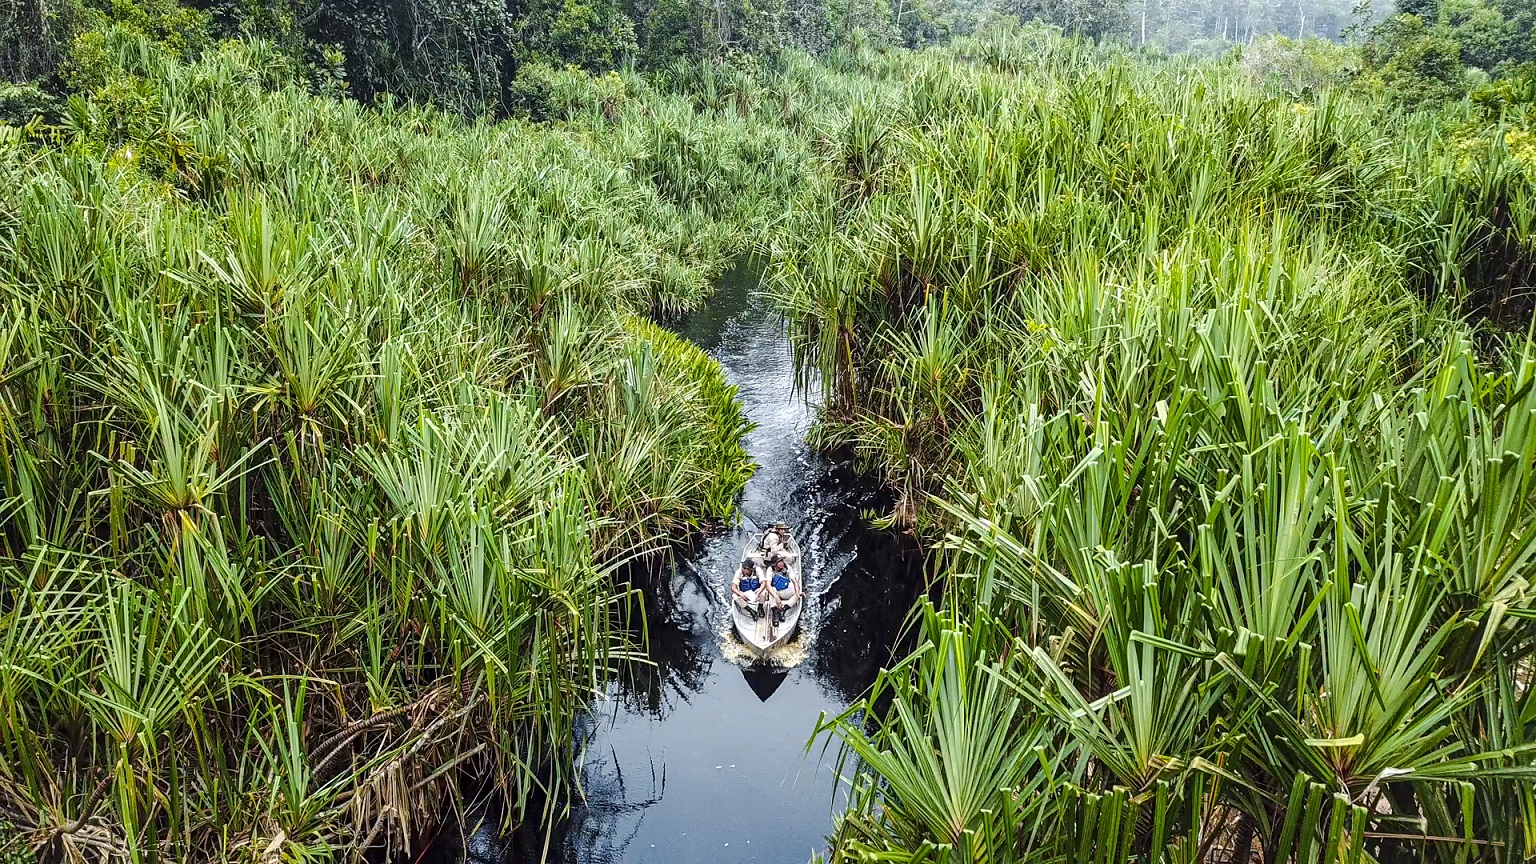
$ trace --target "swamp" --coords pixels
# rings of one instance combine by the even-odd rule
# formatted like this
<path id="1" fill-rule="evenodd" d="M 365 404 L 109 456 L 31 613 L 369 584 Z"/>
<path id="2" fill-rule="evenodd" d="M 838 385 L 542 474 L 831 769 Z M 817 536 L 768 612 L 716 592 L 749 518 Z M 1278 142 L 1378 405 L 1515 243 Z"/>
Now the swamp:
<path id="1" fill-rule="evenodd" d="M 1521 862 L 1536 859 L 1536 14 L 1530 0 L 412 0 L 16 0 L 0 9 L 0 864 L 434 862 L 897 864 Z M 804 550 L 794 637 L 761 658 L 732 630 L 732 592 L 743 545 L 781 523 Z"/>

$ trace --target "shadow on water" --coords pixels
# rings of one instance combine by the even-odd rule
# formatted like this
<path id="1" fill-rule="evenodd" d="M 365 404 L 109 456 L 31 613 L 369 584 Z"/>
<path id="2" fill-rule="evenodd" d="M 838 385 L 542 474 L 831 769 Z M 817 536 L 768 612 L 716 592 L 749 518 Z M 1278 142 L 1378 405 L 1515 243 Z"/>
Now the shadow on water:
<path id="1" fill-rule="evenodd" d="M 469 837 L 440 845 L 429 858 L 445 861 L 490 862 L 536 861 L 547 842 L 551 860 L 580 864 L 652 862 L 804 862 L 822 845 L 842 796 L 833 754 L 806 747 L 820 715 L 840 713 L 872 683 L 879 668 L 887 663 L 923 581 L 923 560 L 914 544 L 897 534 L 870 529 L 859 511 L 889 507 L 884 491 L 839 461 L 822 458 L 803 443 L 815 413 L 797 389 L 784 326 L 755 294 L 759 275 L 744 267 L 726 274 L 710 304 L 675 328 L 720 361 L 755 426 L 746 443 L 759 468 L 742 495 L 743 524 L 700 539 L 667 562 L 630 574 L 643 595 L 650 664 L 633 664 L 583 720 L 580 765 L 586 799 L 551 833 L 521 832 L 509 838 L 467 825 Z M 787 669 L 744 668 L 725 614 L 726 585 L 754 519 L 794 525 L 805 556 L 805 584 L 809 597 Z M 481 825 L 495 826 L 500 814 L 483 808 Z"/>
<path id="2" fill-rule="evenodd" d="M 742 667 L 742 676 L 752 691 L 761 701 L 766 702 L 778 689 L 788 677 L 788 671 L 776 668 Z"/>

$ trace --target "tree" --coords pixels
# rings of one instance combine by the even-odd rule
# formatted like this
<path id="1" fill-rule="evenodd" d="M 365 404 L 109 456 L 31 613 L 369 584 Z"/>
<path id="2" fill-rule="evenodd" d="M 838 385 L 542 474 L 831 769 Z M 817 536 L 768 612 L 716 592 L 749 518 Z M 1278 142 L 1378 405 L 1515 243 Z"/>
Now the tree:
<path id="1" fill-rule="evenodd" d="M 553 0 L 536 4 L 534 13 L 522 23 L 520 30 L 525 35 L 529 58 L 557 65 L 570 63 L 592 71 L 604 71 L 614 68 L 637 49 L 634 22 L 615 0 Z"/>
<path id="2" fill-rule="evenodd" d="M 1127 14 L 1124 6 L 1115 0 L 1004 0 L 1002 7 L 1007 13 L 1018 15 L 1022 21 L 1036 20 L 1062 28 L 1065 32 L 1098 38 L 1118 30 L 1123 30 L 1127 21 Z"/>
<path id="3" fill-rule="evenodd" d="M 888 0 L 827 0 L 824 9 L 825 22 L 833 44 L 849 44 L 860 34 L 879 42 L 894 42 L 897 38 L 895 21 L 896 5 Z"/>
<path id="4" fill-rule="evenodd" d="M 30 81 L 52 75 L 58 67 L 69 39 L 84 11 L 75 4 L 61 4 L 62 10 L 52 10 L 37 0 L 17 0 L 0 6 L 0 79 L 15 81 Z"/>
<path id="5" fill-rule="evenodd" d="M 1536 42 L 1532 41 L 1531 25 L 1536 15 L 1528 7 L 1523 10 L 1510 9 L 1509 15 L 1499 3 L 1484 0 L 1445 0 L 1440 11 L 1442 22 L 1450 28 L 1451 35 L 1461 45 L 1463 62 L 1490 72 L 1536 59 Z"/>
<path id="6" fill-rule="evenodd" d="M 1296 96 L 1344 86 L 1350 80 L 1355 53 L 1347 46 L 1314 38 L 1295 40 L 1282 36 L 1260 38 L 1242 51 L 1241 65 L 1254 79 L 1271 83 Z"/>
<path id="7" fill-rule="evenodd" d="M 1402 14 L 1391 18 L 1375 29 L 1361 50 L 1367 78 L 1397 101 L 1412 108 L 1459 99 L 1466 91 L 1465 69 L 1461 60 L 1461 46 L 1441 27 L 1430 28 L 1418 15 Z"/>

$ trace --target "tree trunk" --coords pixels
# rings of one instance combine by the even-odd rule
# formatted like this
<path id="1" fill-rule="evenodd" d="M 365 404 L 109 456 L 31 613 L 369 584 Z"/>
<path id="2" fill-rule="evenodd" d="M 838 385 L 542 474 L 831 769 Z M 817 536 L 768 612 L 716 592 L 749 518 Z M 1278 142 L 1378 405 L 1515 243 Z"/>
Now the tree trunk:
<path id="1" fill-rule="evenodd" d="M 1251 817 L 1246 813 L 1240 813 L 1235 833 L 1233 848 L 1226 864 L 1249 864 L 1251 857 L 1251 848 L 1255 834 L 1255 826 Z"/>
<path id="2" fill-rule="evenodd" d="M 504 17 L 501 45 L 499 53 L 500 115 L 503 119 L 511 114 L 512 108 L 512 89 L 519 67 L 519 60 L 515 52 L 517 27 L 523 13 L 521 0 L 504 0 Z"/>

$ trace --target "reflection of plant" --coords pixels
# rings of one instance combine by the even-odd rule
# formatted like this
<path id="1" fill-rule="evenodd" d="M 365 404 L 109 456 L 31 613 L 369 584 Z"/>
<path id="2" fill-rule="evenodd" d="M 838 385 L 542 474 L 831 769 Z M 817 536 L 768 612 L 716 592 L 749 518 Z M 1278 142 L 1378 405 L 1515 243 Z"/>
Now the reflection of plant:
<path id="1" fill-rule="evenodd" d="M 880 528 L 871 528 L 865 516 L 876 512 L 871 505 L 889 506 L 889 495 L 868 478 L 849 475 L 836 477 L 815 490 L 816 499 L 834 503 L 827 519 L 818 525 L 818 573 L 823 585 L 829 584 L 813 609 L 816 616 L 815 650 L 812 659 L 818 680 L 844 705 L 862 699 L 880 671 L 910 648 L 909 618 L 914 602 L 925 586 L 924 557 L 919 546 L 906 536 Z M 850 497 L 863 487 L 863 496 Z"/>
<path id="2" fill-rule="evenodd" d="M 701 691 L 711 672 L 713 659 L 705 647 L 695 640 L 693 628 L 682 626 L 676 621 L 666 620 L 650 623 L 644 632 L 647 648 L 644 660 L 627 663 L 621 672 L 617 692 L 619 703 L 625 710 L 649 715 L 658 720 L 666 719 L 680 699 L 685 704 L 695 694 Z"/>
<path id="3" fill-rule="evenodd" d="M 651 806 L 661 801 L 666 791 L 665 770 L 658 771 L 655 763 L 651 762 L 648 767 L 649 791 L 632 796 L 631 784 L 613 751 L 603 754 L 585 750 L 586 757 L 581 769 L 581 801 L 575 808 L 567 830 L 573 839 L 566 841 L 566 847 L 580 849 L 587 860 L 602 861 L 620 861 L 639 830 L 643 813 Z M 633 822 L 627 833 L 620 834 L 625 822 Z"/>

